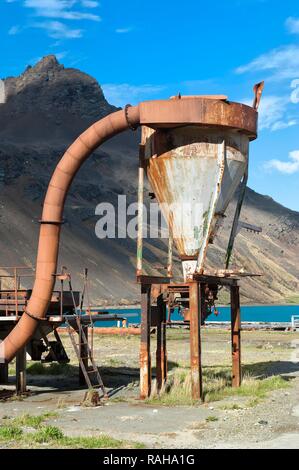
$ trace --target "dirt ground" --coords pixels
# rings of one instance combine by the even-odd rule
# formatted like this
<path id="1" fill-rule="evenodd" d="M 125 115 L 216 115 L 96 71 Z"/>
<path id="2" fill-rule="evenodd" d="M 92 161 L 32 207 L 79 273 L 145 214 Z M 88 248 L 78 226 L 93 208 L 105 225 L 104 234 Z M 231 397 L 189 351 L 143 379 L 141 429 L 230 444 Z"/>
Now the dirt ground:
<path id="1" fill-rule="evenodd" d="M 0 386 L 0 424 L 24 414 L 37 415 L 55 411 L 56 415 L 46 423 L 60 428 L 66 436 L 97 436 L 104 433 L 116 439 L 136 441 L 148 448 L 299 448 L 299 332 L 243 331 L 242 336 L 242 361 L 245 382 L 249 377 L 256 381 L 275 376 L 284 380 L 285 386 L 267 390 L 264 396 L 256 396 L 249 393 L 231 394 L 228 389 L 214 401 L 210 399 L 204 404 L 169 406 L 160 404 L 157 399 L 149 403 L 139 401 L 139 337 L 96 336 L 94 340 L 95 356 L 111 398 L 102 405 L 94 408 L 81 406 L 86 389 L 78 387 L 78 370 L 68 338 L 62 337 L 71 358 L 71 364 L 62 375 L 28 375 L 29 396 L 21 399 L 5 399 L 6 392 L 14 386 Z M 230 331 L 205 329 L 203 333 L 203 358 L 204 372 L 210 370 L 227 370 L 231 363 L 230 346 Z M 178 370 L 189 370 L 189 335 L 187 330 L 168 330 L 168 357 L 170 378 Z M 0 447 L 19 447 L 19 443 L 0 443 Z M 204 387 L 208 387 L 209 375 L 204 376 Z M 152 350 L 153 362 L 155 353 L 153 335 L 152 340 Z M 28 368 L 33 372 L 32 363 L 28 362 Z"/>

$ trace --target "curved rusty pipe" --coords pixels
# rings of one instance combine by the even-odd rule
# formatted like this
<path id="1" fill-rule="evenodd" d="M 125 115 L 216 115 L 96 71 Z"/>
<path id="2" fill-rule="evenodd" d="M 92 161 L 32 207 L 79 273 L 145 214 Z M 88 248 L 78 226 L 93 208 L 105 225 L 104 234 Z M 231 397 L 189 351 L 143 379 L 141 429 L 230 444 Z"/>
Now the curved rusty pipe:
<path id="1" fill-rule="evenodd" d="M 0 345 L 0 361 L 10 362 L 19 350 L 25 346 L 34 333 L 39 320 L 45 317 L 52 295 L 55 283 L 55 277 L 59 247 L 59 241 L 64 205 L 67 194 L 73 179 L 83 163 L 98 146 L 112 137 L 130 128 L 136 128 L 140 125 L 139 107 L 126 107 L 125 109 L 111 114 L 92 125 L 89 129 L 82 133 L 68 149 L 59 162 L 50 181 L 43 206 L 36 267 L 36 275 L 32 294 L 25 312 L 15 327 Z"/>

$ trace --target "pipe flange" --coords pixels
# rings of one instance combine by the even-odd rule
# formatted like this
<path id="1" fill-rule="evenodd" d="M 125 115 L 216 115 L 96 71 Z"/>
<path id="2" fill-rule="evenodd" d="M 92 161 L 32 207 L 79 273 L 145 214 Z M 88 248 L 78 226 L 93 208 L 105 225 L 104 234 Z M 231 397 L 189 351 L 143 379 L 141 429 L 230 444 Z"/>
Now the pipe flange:
<path id="1" fill-rule="evenodd" d="M 39 322 L 42 321 L 47 321 L 47 319 L 45 318 L 41 318 L 34 315 L 25 310 L 24 310 L 23 314 L 24 313 L 31 318 Z"/>
<path id="2" fill-rule="evenodd" d="M 124 109 L 125 115 L 126 120 L 128 124 L 128 126 L 132 131 L 136 131 L 138 128 L 138 126 L 134 126 L 131 122 L 130 120 L 128 111 L 131 106 L 132 108 L 132 105 L 128 104 L 127 104 Z"/>
<path id="3" fill-rule="evenodd" d="M 65 220 L 59 221 L 50 220 L 46 220 L 40 219 L 39 222 L 41 224 L 57 225 L 61 225 L 65 224 Z"/>

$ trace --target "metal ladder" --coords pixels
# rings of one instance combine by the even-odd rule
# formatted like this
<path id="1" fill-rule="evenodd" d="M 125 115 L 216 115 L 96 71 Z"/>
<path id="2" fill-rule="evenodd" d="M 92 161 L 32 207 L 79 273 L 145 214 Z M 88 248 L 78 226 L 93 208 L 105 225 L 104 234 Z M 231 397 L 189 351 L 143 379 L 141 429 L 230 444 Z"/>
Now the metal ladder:
<path id="1" fill-rule="evenodd" d="M 66 320 L 66 325 L 69 336 L 80 365 L 83 374 L 87 385 L 89 390 L 94 390 L 101 389 L 103 394 L 103 398 L 108 398 L 108 396 L 96 363 L 95 363 L 93 355 L 80 320 L 76 318 L 76 322 L 78 329 L 78 333 L 74 329 L 70 324 L 68 320 Z M 81 357 L 80 350 L 83 345 L 86 352 L 87 350 L 87 357 Z M 92 365 L 92 369 L 86 368 L 85 365 L 84 360 L 90 360 Z M 93 386 L 90 375 L 94 375 L 96 379 L 96 382 Z M 79 343 L 76 342 L 75 334 L 78 334 L 79 337 Z"/>

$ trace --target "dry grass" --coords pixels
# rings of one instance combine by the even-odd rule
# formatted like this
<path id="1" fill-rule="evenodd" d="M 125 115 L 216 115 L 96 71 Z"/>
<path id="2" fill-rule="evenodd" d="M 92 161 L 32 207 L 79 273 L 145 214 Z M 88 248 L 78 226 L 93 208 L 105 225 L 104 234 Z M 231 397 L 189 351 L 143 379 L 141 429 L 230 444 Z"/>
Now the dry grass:
<path id="1" fill-rule="evenodd" d="M 266 378 L 257 378 L 246 374 L 243 378 L 241 387 L 232 389 L 230 372 L 229 368 L 223 368 L 204 368 L 204 398 L 205 402 L 212 402 L 221 400 L 225 398 L 234 396 L 251 398 L 248 406 L 254 406 L 261 400 L 266 397 L 268 393 L 275 390 L 289 387 L 289 382 L 279 375 Z M 172 374 L 167 382 L 159 393 L 155 381 L 151 396 L 146 402 L 150 404 L 158 404 L 170 406 L 185 405 L 194 405 L 198 402 L 191 398 L 191 375 L 190 370 L 177 368 Z"/>

